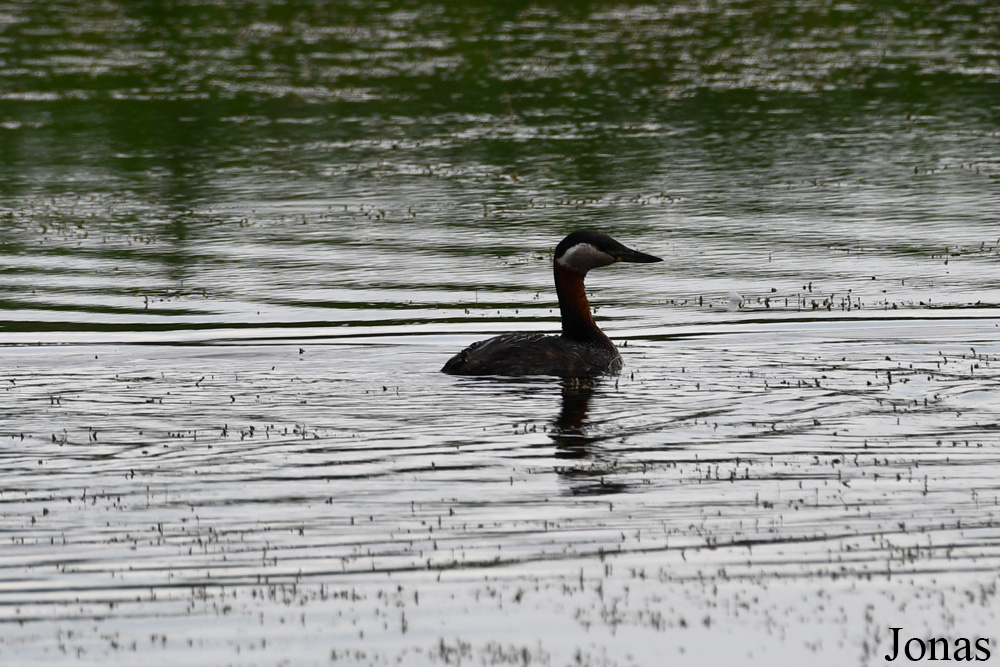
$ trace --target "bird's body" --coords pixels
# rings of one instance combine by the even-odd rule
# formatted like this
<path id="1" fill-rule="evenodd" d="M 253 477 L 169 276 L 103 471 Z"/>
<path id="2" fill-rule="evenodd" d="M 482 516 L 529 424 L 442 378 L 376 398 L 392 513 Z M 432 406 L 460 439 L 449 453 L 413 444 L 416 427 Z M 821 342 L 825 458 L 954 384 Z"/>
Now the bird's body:
<path id="1" fill-rule="evenodd" d="M 442 369 L 444 373 L 460 375 L 504 375 L 513 376 L 536 375 L 549 375 L 571 377 L 587 377 L 617 372 L 623 366 L 619 351 L 609 339 L 604 342 L 580 342 L 557 335 L 548 335 L 537 333 L 508 333 L 475 343 L 450 359 Z"/>
<path id="2" fill-rule="evenodd" d="M 553 263 L 555 281 L 562 321 L 562 334 L 512 333 L 477 342 L 451 358 L 442 369 L 444 373 L 459 375 L 499 375 L 503 376 L 550 375 L 565 377 L 587 377 L 618 372 L 623 363 L 616 347 L 594 322 L 584 288 L 584 278 L 590 269 L 622 261 L 647 263 L 662 261 L 658 258 L 628 248 L 607 235 L 597 232 L 579 231 L 569 235 L 557 246 Z"/>

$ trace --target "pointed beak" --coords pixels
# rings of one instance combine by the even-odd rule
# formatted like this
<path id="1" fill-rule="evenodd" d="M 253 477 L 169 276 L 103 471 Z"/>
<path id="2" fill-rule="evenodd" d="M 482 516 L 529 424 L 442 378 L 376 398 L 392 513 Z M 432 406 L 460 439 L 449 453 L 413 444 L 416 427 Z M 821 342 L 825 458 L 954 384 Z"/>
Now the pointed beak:
<path id="1" fill-rule="evenodd" d="M 663 259 L 642 252 L 625 247 L 621 248 L 623 249 L 614 252 L 614 257 L 617 262 L 650 263 L 659 262 Z"/>

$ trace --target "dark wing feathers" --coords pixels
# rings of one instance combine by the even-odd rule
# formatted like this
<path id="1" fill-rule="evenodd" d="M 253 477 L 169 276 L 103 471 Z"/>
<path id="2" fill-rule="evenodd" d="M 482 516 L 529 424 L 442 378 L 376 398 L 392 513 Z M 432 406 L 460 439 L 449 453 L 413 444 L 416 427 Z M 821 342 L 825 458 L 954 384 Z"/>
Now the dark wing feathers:
<path id="1" fill-rule="evenodd" d="M 566 340 L 559 336 L 529 333 L 513 333 L 499 336 L 475 343 L 450 359 L 441 370 L 446 373 L 460 375 L 496 375 L 511 376 L 534 375 L 552 375 L 568 377 L 581 377 L 613 372 L 620 368 L 621 360 L 616 351 L 602 350 L 588 345 Z"/>

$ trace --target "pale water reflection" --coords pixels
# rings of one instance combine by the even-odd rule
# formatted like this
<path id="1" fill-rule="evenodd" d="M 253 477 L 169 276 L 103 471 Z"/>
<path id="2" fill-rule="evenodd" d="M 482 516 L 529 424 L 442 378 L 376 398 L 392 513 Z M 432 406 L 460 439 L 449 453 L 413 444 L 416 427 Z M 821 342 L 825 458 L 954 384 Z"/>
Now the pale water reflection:
<path id="1" fill-rule="evenodd" d="M 720 657 L 802 659 L 817 650 L 855 660 L 859 645 L 879 646 L 886 636 L 879 615 L 910 626 L 990 628 L 998 547 L 997 364 L 996 319 L 871 323 L 806 322 L 791 326 L 734 325 L 714 336 L 630 338 L 624 375 L 592 384 L 451 378 L 435 372 L 454 339 L 353 343 L 304 339 L 207 345 L 78 345 L 9 348 L 4 403 L 6 485 L 4 495 L 9 532 L 5 651 L 32 658 L 99 657 L 127 662 L 138 652 L 208 663 L 274 655 L 319 662 L 334 654 L 354 662 L 437 662 L 455 650 L 478 662 L 511 652 L 525 662 L 560 663 L 578 653 L 623 661 L 620 646 L 640 665 L 676 651 L 696 662 Z M 531 634 L 540 624 L 564 634 Z"/>

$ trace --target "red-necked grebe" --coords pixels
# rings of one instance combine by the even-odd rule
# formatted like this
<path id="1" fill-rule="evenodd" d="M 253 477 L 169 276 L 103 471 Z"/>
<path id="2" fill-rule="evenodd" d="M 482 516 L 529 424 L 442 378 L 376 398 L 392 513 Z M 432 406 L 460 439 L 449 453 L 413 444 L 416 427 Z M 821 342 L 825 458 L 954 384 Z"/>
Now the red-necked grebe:
<path id="1" fill-rule="evenodd" d="M 584 278 L 589 270 L 619 262 L 649 263 L 663 261 L 657 257 L 631 249 L 605 234 L 591 231 L 575 231 L 556 246 L 553 264 L 555 282 L 562 320 L 562 334 L 557 336 L 534 333 L 511 333 L 477 342 L 451 358 L 441 370 L 445 373 L 459 375 L 499 375 L 503 376 L 548 375 L 567 377 L 587 377 L 617 372 L 622 367 L 622 360 L 616 347 L 595 323 L 585 291 Z"/>

